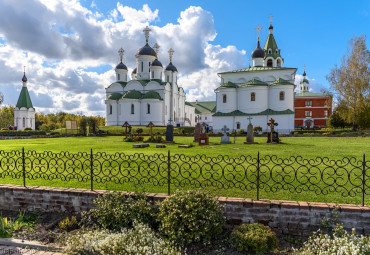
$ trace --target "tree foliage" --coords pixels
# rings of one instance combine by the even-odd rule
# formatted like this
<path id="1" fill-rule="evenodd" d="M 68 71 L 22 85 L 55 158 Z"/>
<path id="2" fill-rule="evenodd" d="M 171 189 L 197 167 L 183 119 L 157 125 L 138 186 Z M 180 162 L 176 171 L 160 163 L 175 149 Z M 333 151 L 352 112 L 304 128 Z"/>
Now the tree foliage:
<path id="1" fill-rule="evenodd" d="M 13 127 L 14 123 L 14 106 L 10 106 L 11 105 L 7 106 L 2 106 L 0 109 L 0 128 L 8 128 L 11 124 Z"/>
<path id="2" fill-rule="evenodd" d="M 343 56 L 340 67 L 336 65 L 334 67 L 326 78 L 331 83 L 331 89 L 335 91 L 340 105 L 345 106 L 347 110 L 345 114 L 348 120 L 352 122 L 353 129 L 355 130 L 358 124 L 362 125 L 365 121 L 360 118 L 366 117 L 366 112 L 370 104 L 370 73 L 369 69 L 370 53 L 366 45 L 366 37 L 362 35 L 360 36 L 351 38 L 347 55 Z M 364 111 L 364 114 L 359 114 Z M 342 111 L 341 115 L 343 115 Z"/>

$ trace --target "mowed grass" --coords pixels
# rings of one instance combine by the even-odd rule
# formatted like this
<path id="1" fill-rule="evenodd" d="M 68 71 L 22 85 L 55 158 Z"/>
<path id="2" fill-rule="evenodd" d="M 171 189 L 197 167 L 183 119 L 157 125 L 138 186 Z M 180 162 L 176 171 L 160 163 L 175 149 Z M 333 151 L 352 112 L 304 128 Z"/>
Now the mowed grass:
<path id="1" fill-rule="evenodd" d="M 281 137 L 282 144 L 266 144 L 266 137 L 256 137 L 255 141 L 259 144 L 247 145 L 243 144 L 245 137 L 236 137 L 234 145 L 234 137 L 230 138 L 231 144 L 220 144 L 221 137 L 211 137 L 209 146 L 200 146 L 193 142 L 193 137 L 174 137 L 175 144 L 166 144 L 167 148 L 155 148 L 155 144 L 150 144 L 150 147 L 137 149 L 132 148 L 133 143 L 123 142 L 123 136 L 114 136 L 110 137 L 78 137 L 43 139 L 24 139 L 0 140 L 0 150 L 8 152 L 14 150 L 19 151 L 24 147 L 25 151 L 35 151 L 40 152 L 49 151 L 57 153 L 63 151 L 72 153 L 83 152 L 89 153 L 92 148 L 93 153 L 102 152 L 113 154 L 117 152 L 132 155 L 139 152 L 145 155 L 163 154 L 167 156 L 169 150 L 171 155 L 178 154 L 189 156 L 200 154 L 209 157 L 226 156 L 233 157 L 249 156 L 256 158 L 259 151 L 261 159 L 275 154 L 278 158 L 287 158 L 300 156 L 307 159 L 314 159 L 318 157 L 326 157 L 333 160 L 341 160 L 346 157 L 352 157 L 361 161 L 364 153 L 370 158 L 370 137 Z M 359 194 L 354 197 L 343 197 L 340 191 L 331 191 L 327 194 L 317 194 L 311 191 L 293 192 L 286 190 L 280 186 L 276 186 L 274 190 L 264 189 L 260 190 L 260 199 L 277 199 L 290 200 L 361 204 L 361 195 Z M 103 183 L 94 183 L 94 189 L 121 190 L 133 191 L 142 190 L 149 192 L 167 192 L 166 173 L 162 172 L 161 182 L 154 185 L 150 183 L 135 184 L 135 181 L 124 179 Z M 227 182 L 223 181 L 217 186 L 208 189 L 216 196 L 226 196 L 256 198 L 256 190 L 252 186 L 232 187 L 227 187 Z M 83 181 L 74 179 L 67 181 L 56 179 L 46 181 L 48 174 L 46 169 L 44 179 L 26 180 L 27 185 L 42 186 L 51 186 L 81 188 L 90 188 L 90 182 L 88 173 Z M 7 177 L 0 179 L 0 183 L 17 184 L 22 184 L 22 178 L 19 174 L 17 179 Z M 198 164 L 189 162 L 189 166 L 196 166 L 192 171 L 193 176 L 199 176 Z M 184 183 L 179 188 L 186 189 L 194 188 L 194 183 Z M 193 148 L 178 148 L 179 144 L 194 144 Z M 370 195 L 366 195 L 365 203 L 370 205 Z M 179 180 L 186 179 L 186 176 L 177 176 Z M 175 185 L 171 185 L 172 192 L 176 189 Z M 223 172 L 221 168 L 215 169 L 219 173 Z M 282 169 L 276 168 L 276 174 Z M 223 183 L 227 188 L 219 187 Z M 351 183 L 345 187 L 352 188 Z M 232 169 L 228 169 L 229 173 L 233 173 Z M 273 170 L 271 175 L 277 176 Z M 203 179 L 197 184 L 201 185 Z M 239 171 L 236 167 L 235 174 Z M 114 171 L 109 174 L 114 176 Z M 294 177 L 294 172 L 289 173 Z M 33 177 L 39 177 L 33 173 Z M 366 193 L 370 192 L 368 187 Z M 297 185 L 296 181 L 292 184 Z M 358 181 L 354 184 L 359 185 Z"/>

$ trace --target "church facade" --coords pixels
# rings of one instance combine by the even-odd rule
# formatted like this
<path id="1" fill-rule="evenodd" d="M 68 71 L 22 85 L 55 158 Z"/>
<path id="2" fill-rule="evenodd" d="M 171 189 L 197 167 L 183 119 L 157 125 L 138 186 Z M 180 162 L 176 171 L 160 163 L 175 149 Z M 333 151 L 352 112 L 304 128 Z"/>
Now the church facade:
<path id="1" fill-rule="evenodd" d="M 169 49 L 169 63 L 163 71 L 163 65 L 158 59 L 158 55 L 159 45 L 149 46 L 148 41 L 150 29 L 147 26 L 144 30 L 146 40 L 146 44 L 140 49 L 136 55 L 136 67 L 131 74 L 131 80 L 128 82 L 128 70 L 125 64 L 122 63 L 124 50 L 119 49 L 120 63 L 115 67 L 116 77 L 116 81 L 106 88 L 106 98 L 105 102 L 106 108 L 106 126 L 122 126 L 126 121 L 131 125 L 143 126 L 147 125 L 151 122 L 157 126 L 163 126 L 170 124 L 177 126 L 195 126 L 195 107 L 185 103 L 186 97 L 185 91 L 177 84 L 177 69 L 172 62 L 173 50 Z"/>
<path id="2" fill-rule="evenodd" d="M 281 51 L 278 47 L 273 34 L 273 27 L 271 23 L 269 29 L 269 34 L 263 49 L 261 47 L 258 35 L 257 47 L 252 53 L 253 65 L 247 68 L 220 73 L 221 83 L 219 87 L 215 90 L 216 96 L 216 111 L 213 115 L 213 128 L 214 132 L 220 131 L 225 126 L 231 130 L 247 129 L 248 124 L 251 123 L 255 126 L 260 126 L 265 131 L 269 130 L 268 125 L 269 119 L 272 118 L 279 124 L 275 128 L 276 131 L 282 133 L 288 133 L 294 129 L 294 91 L 295 87 L 294 82 L 297 69 L 284 66 L 284 60 L 281 56 Z M 258 30 L 262 28 L 258 27 Z"/>
<path id="3" fill-rule="evenodd" d="M 35 128 L 35 108 L 33 107 L 31 99 L 28 91 L 27 84 L 27 78 L 24 71 L 24 75 L 22 79 L 23 85 L 15 108 L 14 109 L 14 126 L 17 127 L 17 130 L 23 130 L 26 128 L 31 128 L 33 131 Z"/>

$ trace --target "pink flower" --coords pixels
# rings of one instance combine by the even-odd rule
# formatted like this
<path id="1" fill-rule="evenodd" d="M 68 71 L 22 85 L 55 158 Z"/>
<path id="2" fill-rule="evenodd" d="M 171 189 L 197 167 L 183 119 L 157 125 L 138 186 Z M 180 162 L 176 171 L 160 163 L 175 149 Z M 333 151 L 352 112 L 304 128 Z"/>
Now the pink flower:
<path id="1" fill-rule="evenodd" d="M 328 245 L 325 243 L 323 243 L 323 247 L 326 247 Z"/>

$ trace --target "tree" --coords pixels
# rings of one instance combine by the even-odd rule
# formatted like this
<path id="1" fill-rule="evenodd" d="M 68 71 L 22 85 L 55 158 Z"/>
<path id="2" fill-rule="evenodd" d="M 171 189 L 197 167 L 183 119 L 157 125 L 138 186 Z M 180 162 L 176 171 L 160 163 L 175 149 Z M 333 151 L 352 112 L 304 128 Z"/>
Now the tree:
<path id="1" fill-rule="evenodd" d="M 345 120 L 341 117 L 338 111 L 334 111 L 332 115 L 329 118 L 329 126 L 335 128 L 343 128 L 348 125 Z"/>
<path id="2" fill-rule="evenodd" d="M 10 125 L 14 125 L 14 107 L 12 106 L 4 106 L 0 108 L 0 128 L 8 128 Z"/>
<path id="3" fill-rule="evenodd" d="M 366 37 L 362 35 L 360 36 L 351 38 L 350 42 L 350 46 L 348 50 L 348 55 L 344 55 L 342 59 L 340 68 L 338 68 L 336 64 L 328 76 L 325 78 L 331 83 L 331 88 L 336 92 L 338 101 L 346 105 L 351 112 L 347 113 L 351 116 L 353 130 L 357 130 L 357 117 L 362 108 L 367 108 L 367 104 L 369 104 L 370 88 L 369 84 L 370 80 L 369 61 L 370 63 L 370 53 L 366 45 Z"/>
<path id="4" fill-rule="evenodd" d="M 4 97 L 2 93 L 0 91 L 0 107 L 3 102 L 4 98 Z"/>

